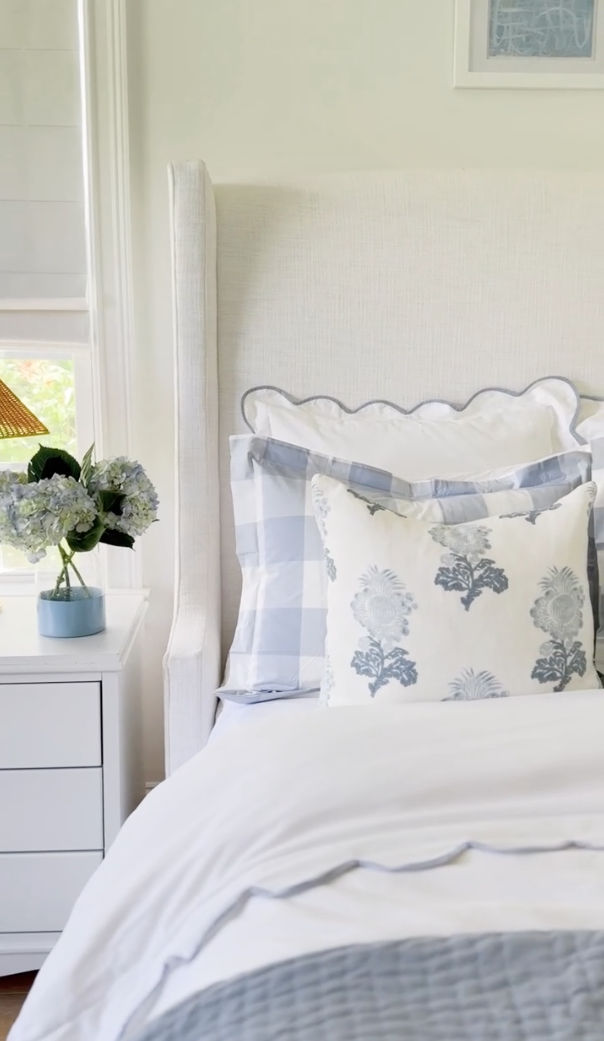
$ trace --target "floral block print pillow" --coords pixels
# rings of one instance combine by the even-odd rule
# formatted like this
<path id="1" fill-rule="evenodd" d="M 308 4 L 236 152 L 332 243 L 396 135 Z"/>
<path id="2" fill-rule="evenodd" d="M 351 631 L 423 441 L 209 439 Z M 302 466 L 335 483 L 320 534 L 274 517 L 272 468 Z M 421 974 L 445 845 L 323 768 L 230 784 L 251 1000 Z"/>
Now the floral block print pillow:
<path id="1" fill-rule="evenodd" d="M 323 542 L 327 579 L 326 665 L 321 690 L 322 700 L 332 706 L 383 701 L 462 700 L 598 688 L 600 684 L 593 664 L 594 628 L 586 569 L 589 519 L 596 489 L 591 481 L 544 509 L 498 515 L 453 525 L 423 521 L 378 508 L 342 483 L 320 474 L 312 479 L 313 504 Z"/>
<path id="2" fill-rule="evenodd" d="M 591 478 L 591 454 L 584 448 L 466 480 L 436 478 L 416 483 L 354 461 L 325 455 L 269 438 L 237 436 L 231 438 L 231 477 L 237 554 L 242 570 L 242 590 L 238 618 L 221 695 L 242 699 L 273 697 L 278 691 L 284 697 L 298 697 L 301 692 L 318 691 L 323 673 L 327 592 L 322 543 L 313 510 L 310 479 L 317 473 L 338 479 L 381 507 L 415 515 L 418 519 L 456 523 L 514 511 L 539 511 Z"/>

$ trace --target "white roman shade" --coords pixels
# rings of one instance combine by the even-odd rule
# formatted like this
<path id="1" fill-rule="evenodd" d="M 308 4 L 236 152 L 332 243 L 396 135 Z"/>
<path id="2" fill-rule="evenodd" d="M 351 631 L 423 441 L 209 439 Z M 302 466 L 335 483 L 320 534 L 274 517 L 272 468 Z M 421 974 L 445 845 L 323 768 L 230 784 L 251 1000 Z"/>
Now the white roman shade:
<path id="1" fill-rule="evenodd" d="M 78 49 L 78 21 L 77 0 L 0 0 L 0 217 L 0 339 L 80 339 L 87 331 L 87 317 L 82 311 L 86 290 L 86 264 L 84 187 Z"/>

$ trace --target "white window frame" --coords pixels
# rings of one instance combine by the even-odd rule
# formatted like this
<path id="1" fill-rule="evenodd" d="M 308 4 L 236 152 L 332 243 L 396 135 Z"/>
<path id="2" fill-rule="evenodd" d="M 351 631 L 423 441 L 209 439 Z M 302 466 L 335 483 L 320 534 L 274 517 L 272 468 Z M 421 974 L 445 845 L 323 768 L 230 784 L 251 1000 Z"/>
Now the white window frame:
<path id="1" fill-rule="evenodd" d="M 126 13 L 126 0 L 77 0 L 79 9 L 85 153 L 85 174 L 89 253 L 89 296 L 97 455 L 107 456 L 131 454 L 131 374 L 130 355 L 135 343 L 133 309 L 132 274 Z M 139 556 L 107 547 L 105 554 L 105 581 L 108 588 L 141 587 Z"/>
<path id="2" fill-rule="evenodd" d="M 94 417 L 91 408 L 93 401 L 93 375 L 91 365 L 91 351 L 89 343 L 79 342 L 35 341 L 0 342 L 0 359 L 46 359 L 69 360 L 73 362 L 74 383 L 76 391 L 76 438 L 83 451 L 94 441 L 95 432 Z"/>
<path id="3" fill-rule="evenodd" d="M 1 341 L 0 346 L 0 359 L 47 359 L 68 360 L 72 362 L 76 400 L 76 436 L 78 444 L 84 450 L 94 441 L 93 390 L 93 379 L 90 344 L 81 342 L 33 341 Z M 38 566 L 35 571 L 30 568 L 0 570 L 0 586 L 3 593 L 14 591 L 21 592 L 29 587 L 46 587 L 56 576 L 53 572 L 45 570 L 43 566 Z M 8 462 L 0 464 L 0 468 L 25 469 L 25 464 Z M 0 310 L 4 310 L 5 301 L 0 301 Z M 101 561 L 101 571 L 105 566 Z"/>
<path id="4" fill-rule="evenodd" d="M 74 365 L 78 443 L 84 451 L 94 439 L 97 457 L 131 454 L 131 378 L 130 355 L 134 342 L 131 253 L 128 104 L 125 0 L 78 0 L 80 72 L 88 274 L 87 298 L 64 299 L 0 300 L 0 311 L 43 312 L 89 312 L 89 342 L 65 343 L 49 341 L 0 340 L 0 357 L 73 357 Z M 138 556 L 103 546 L 101 579 L 108 588 L 141 587 L 141 577 Z M 0 573 L 0 585 L 26 582 L 26 574 Z"/>

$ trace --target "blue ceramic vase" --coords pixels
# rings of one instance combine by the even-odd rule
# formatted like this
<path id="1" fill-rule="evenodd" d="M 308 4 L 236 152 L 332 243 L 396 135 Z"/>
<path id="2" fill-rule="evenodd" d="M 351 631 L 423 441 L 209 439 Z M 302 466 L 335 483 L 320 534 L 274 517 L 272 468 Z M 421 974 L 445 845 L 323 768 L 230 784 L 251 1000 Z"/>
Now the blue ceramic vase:
<path id="1" fill-rule="evenodd" d="M 73 587 L 69 590 L 62 590 L 60 598 L 54 598 L 52 590 L 44 590 L 39 594 L 37 608 L 39 634 L 47 637 L 68 638 L 92 635 L 105 630 L 105 600 L 103 590 L 97 587 Z"/>

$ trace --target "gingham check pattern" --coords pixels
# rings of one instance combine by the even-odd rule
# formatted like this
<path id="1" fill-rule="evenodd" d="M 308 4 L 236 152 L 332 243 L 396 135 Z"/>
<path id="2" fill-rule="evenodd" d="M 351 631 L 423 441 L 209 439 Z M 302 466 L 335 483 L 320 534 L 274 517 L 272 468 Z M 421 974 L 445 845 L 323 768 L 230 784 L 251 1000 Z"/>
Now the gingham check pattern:
<path id="1" fill-rule="evenodd" d="M 590 477 L 590 456 L 586 450 L 573 451 L 509 470 L 505 474 L 479 481 L 431 480 L 409 483 L 388 473 L 359 463 L 328 457 L 291 444 L 252 435 L 231 437 L 231 477 L 236 533 L 236 549 L 242 572 L 242 594 L 237 626 L 228 661 L 224 690 L 239 692 L 256 692 L 258 701 L 266 694 L 292 694 L 319 688 L 324 664 L 326 597 L 323 549 L 312 506 L 310 481 L 317 472 L 347 483 L 358 492 L 397 512 L 409 512 L 409 503 L 436 500 L 437 518 L 448 524 L 509 512 L 526 512 L 548 506 Z"/>
<path id="2" fill-rule="evenodd" d="M 592 454 L 592 478 L 596 484 L 597 490 L 593 514 L 594 518 L 594 533 L 600 578 L 600 618 L 604 620 L 604 399 L 585 397 L 580 398 L 579 420 L 577 424 L 577 434 L 587 442 Z"/>

